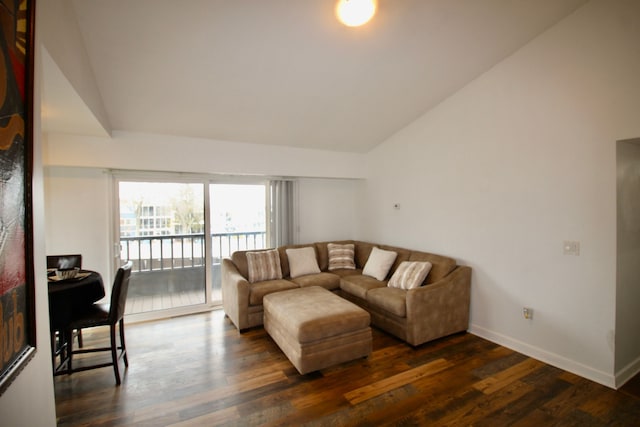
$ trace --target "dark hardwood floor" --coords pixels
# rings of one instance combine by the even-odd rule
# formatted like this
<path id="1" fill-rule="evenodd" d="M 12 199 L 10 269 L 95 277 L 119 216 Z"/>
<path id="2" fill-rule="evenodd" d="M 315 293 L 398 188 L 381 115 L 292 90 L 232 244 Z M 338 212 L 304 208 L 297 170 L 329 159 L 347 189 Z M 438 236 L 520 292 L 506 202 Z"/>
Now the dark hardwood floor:
<path id="1" fill-rule="evenodd" d="M 303 376 L 298 373 L 261 327 L 239 334 L 220 311 L 159 321 L 129 325 L 126 332 L 130 366 L 124 373 L 122 386 L 116 388 L 112 368 L 106 368 L 55 377 L 56 408 L 59 426 L 176 426 L 251 425 L 368 426 L 417 426 L 421 425 L 476 426 L 625 426 L 640 425 L 640 398 L 632 386 L 616 391 L 550 366 L 470 334 L 459 334 L 414 348 L 374 328 L 373 353 L 369 357 Z M 84 333 L 85 346 L 104 343 L 108 336 L 108 329 L 94 333 Z"/>

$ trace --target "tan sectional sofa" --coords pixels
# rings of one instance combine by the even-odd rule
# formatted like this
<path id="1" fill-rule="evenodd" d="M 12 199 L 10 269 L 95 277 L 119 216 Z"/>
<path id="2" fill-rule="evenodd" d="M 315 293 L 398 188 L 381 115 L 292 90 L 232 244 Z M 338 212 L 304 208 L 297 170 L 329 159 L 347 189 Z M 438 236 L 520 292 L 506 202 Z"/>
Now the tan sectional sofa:
<path id="1" fill-rule="evenodd" d="M 415 346 L 447 335 L 467 330 L 469 318 L 471 267 L 458 265 L 453 258 L 391 246 L 357 241 L 339 241 L 277 247 L 282 275 L 282 279 L 267 280 L 250 283 L 247 253 L 256 251 L 238 251 L 222 261 L 222 285 L 223 307 L 226 314 L 240 331 L 263 324 L 263 297 L 270 293 L 310 286 L 321 286 L 358 305 L 370 313 L 373 325 Z M 403 261 L 426 261 L 432 264 L 431 269 L 421 286 L 407 290 L 387 286 L 390 279 Z M 287 249 L 295 249 L 313 247 L 320 272 L 291 278 Z M 381 280 L 362 274 L 365 266 L 374 247 L 395 252 L 397 256 L 387 275 Z M 329 271 L 328 243 L 353 244 L 355 249 L 355 269 L 341 269 Z"/>

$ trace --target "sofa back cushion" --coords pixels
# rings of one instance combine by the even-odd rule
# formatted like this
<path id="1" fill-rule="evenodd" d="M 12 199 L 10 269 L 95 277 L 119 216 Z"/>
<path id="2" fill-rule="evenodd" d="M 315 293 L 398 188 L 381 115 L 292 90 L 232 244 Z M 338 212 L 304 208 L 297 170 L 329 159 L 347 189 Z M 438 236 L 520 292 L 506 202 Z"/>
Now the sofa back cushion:
<path id="1" fill-rule="evenodd" d="M 363 269 L 374 246 L 384 250 L 396 252 L 397 256 L 386 278 L 390 278 L 402 261 L 408 261 L 411 251 L 406 249 L 387 245 L 383 245 L 365 242 L 355 241 L 355 258 L 356 268 Z"/>
<path id="2" fill-rule="evenodd" d="M 406 261 L 427 261 L 432 264 L 432 268 L 427 277 L 424 284 L 431 284 L 441 279 L 455 269 L 456 265 L 455 259 L 449 257 L 418 251 L 410 251 L 406 249 L 383 245 L 378 245 L 370 243 L 350 240 L 336 241 L 332 243 L 355 243 L 355 261 L 357 269 L 363 269 L 374 245 L 382 249 L 396 251 L 398 255 L 392 267 L 388 277 L 394 273 L 401 262 Z M 316 247 L 316 253 L 321 271 L 327 271 L 328 265 L 328 257 L 327 244 L 332 242 L 319 242 L 319 243 L 303 245 L 294 245 L 278 248 L 280 257 L 281 267 L 283 277 L 288 277 L 290 273 L 286 249 L 310 246 Z M 236 266 L 243 277 L 248 278 L 248 271 L 246 253 L 252 251 L 236 251 L 231 255 L 231 259 Z"/>
<path id="3" fill-rule="evenodd" d="M 380 246 L 371 243 L 363 242 L 355 242 L 355 260 L 356 268 L 363 269 L 365 265 L 374 246 Z"/>
<path id="4" fill-rule="evenodd" d="M 367 262 L 367 261 L 374 246 L 384 250 L 396 252 L 397 256 L 387 276 L 387 280 L 394 273 L 399 265 L 404 261 L 408 261 L 411 251 L 406 249 L 387 245 L 383 245 L 365 242 L 355 241 L 355 260 L 356 268 L 363 269 Z"/>
<path id="5" fill-rule="evenodd" d="M 380 248 L 385 250 L 397 252 L 397 256 L 391 268 L 387 278 L 390 278 L 397 269 L 400 264 L 405 261 L 408 261 L 411 253 L 411 251 L 407 249 L 396 247 L 384 245 L 379 245 Z"/>
<path id="6" fill-rule="evenodd" d="M 423 284 L 431 284 L 443 278 L 456 268 L 456 263 L 455 259 L 439 255 L 432 254 L 424 252 L 414 251 L 409 255 L 409 261 L 424 261 L 429 262 L 433 265 Z"/>

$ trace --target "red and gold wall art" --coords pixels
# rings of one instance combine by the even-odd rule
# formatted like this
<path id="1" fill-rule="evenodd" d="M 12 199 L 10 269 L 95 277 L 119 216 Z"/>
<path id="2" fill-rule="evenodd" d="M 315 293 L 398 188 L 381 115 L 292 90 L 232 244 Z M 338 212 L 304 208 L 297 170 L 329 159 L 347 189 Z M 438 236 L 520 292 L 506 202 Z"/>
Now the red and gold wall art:
<path id="1" fill-rule="evenodd" d="M 0 224 L 0 395 L 4 392 L 35 353 L 35 317 L 31 191 L 32 163 L 33 60 L 34 0 L 0 0 Z"/>

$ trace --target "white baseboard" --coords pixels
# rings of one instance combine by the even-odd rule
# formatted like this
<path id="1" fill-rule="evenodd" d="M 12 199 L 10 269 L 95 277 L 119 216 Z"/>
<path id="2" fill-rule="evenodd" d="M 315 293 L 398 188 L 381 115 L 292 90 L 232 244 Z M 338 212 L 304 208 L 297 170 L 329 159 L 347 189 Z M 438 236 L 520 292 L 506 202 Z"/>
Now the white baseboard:
<path id="1" fill-rule="evenodd" d="M 616 373 L 615 377 L 616 385 L 616 389 L 623 385 L 633 377 L 640 372 L 640 357 L 639 357 L 627 365 Z"/>
<path id="2" fill-rule="evenodd" d="M 618 383 L 613 375 L 592 368 L 567 358 L 547 351 L 529 344 L 492 331 L 477 325 L 471 324 L 468 332 L 541 361 L 548 364 L 588 379 L 608 387 L 615 389 Z M 640 359 L 637 363 L 640 368 Z M 634 370 L 630 369 L 630 372 Z"/>

